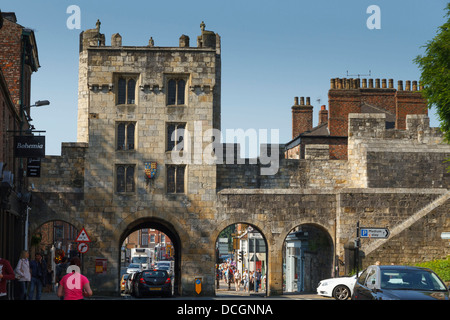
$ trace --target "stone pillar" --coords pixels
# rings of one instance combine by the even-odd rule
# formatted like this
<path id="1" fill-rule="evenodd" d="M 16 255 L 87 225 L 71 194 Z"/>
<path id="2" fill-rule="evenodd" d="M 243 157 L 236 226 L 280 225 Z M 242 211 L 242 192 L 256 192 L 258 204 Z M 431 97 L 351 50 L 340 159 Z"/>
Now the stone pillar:
<path id="1" fill-rule="evenodd" d="M 190 45 L 190 38 L 187 36 L 186 35 L 182 35 L 179 39 L 179 46 L 182 47 L 189 47 Z"/>
<path id="2" fill-rule="evenodd" d="M 118 33 L 116 33 L 112 35 L 111 40 L 111 46 L 114 47 L 121 47 L 122 45 L 122 38 L 120 34 Z"/>

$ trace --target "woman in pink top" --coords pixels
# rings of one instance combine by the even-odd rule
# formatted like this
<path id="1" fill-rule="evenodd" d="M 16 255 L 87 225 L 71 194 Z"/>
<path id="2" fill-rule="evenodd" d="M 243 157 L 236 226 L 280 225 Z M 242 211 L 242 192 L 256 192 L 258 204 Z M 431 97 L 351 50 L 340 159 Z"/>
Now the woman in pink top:
<path id="1" fill-rule="evenodd" d="M 92 291 L 90 287 L 89 280 L 85 276 L 80 273 L 80 260 L 77 256 L 71 259 L 70 265 L 68 268 L 68 273 L 61 279 L 57 294 L 59 298 L 60 297 L 64 297 L 64 300 L 81 300 L 92 295 Z"/>

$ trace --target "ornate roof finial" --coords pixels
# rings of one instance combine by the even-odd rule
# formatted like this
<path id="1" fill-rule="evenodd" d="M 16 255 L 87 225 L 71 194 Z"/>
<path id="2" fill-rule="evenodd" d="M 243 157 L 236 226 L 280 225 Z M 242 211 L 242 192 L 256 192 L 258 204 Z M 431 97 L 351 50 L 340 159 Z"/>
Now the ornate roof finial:
<path id="1" fill-rule="evenodd" d="M 202 23 L 200 25 L 201 31 L 205 31 L 205 28 L 206 26 L 203 20 Z"/>
<path id="2" fill-rule="evenodd" d="M 99 19 L 98 19 L 96 23 L 96 27 L 98 32 L 100 32 L 100 27 L 101 23 Z"/>

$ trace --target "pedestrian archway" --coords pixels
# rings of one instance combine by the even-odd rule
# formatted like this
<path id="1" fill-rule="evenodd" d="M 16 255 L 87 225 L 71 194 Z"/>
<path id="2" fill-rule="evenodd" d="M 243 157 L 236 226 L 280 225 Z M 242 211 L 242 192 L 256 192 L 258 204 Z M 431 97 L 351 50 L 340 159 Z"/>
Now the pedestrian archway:
<path id="1" fill-rule="evenodd" d="M 294 228 L 285 239 L 283 247 L 283 293 L 302 292 L 315 292 L 317 285 L 320 280 L 331 277 L 333 266 L 333 257 L 334 251 L 333 242 L 328 232 L 319 226 L 311 224 L 304 224 Z"/>
<path id="2" fill-rule="evenodd" d="M 61 262 L 63 258 L 69 259 L 75 256 L 79 256 L 80 254 L 77 250 L 77 244 L 76 239 L 80 230 L 70 223 L 60 220 L 53 220 L 45 223 L 29 233 L 28 238 L 28 245 L 30 257 L 33 257 L 38 252 L 42 254 L 44 259 L 54 272 L 55 266 Z"/>
<path id="3" fill-rule="evenodd" d="M 229 226 L 222 230 L 217 239 L 215 244 L 216 256 L 216 295 L 243 295 L 260 294 L 264 295 L 267 293 L 268 265 L 268 256 L 267 241 L 261 232 L 254 226 L 242 223 L 236 223 Z"/>

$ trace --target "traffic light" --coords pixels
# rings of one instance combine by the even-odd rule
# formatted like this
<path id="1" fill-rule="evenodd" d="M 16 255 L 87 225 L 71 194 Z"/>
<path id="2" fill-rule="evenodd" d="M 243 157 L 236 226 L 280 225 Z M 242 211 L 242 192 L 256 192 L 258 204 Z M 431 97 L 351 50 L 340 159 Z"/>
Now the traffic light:
<path id="1" fill-rule="evenodd" d="M 240 263 L 241 262 L 243 261 L 243 251 L 240 251 L 239 254 L 239 259 L 238 257 Z"/>

